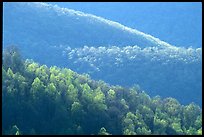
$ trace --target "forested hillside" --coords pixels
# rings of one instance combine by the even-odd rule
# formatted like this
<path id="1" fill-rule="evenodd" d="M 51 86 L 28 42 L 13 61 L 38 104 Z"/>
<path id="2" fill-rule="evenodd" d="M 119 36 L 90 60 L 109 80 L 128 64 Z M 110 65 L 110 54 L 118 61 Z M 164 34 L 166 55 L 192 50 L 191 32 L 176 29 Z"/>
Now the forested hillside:
<path id="1" fill-rule="evenodd" d="M 196 41 L 190 44 L 186 44 L 190 37 L 179 34 L 175 41 L 179 41 L 184 38 L 188 39 L 180 45 L 175 46 L 167 43 L 173 41 L 164 41 L 150 35 L 135 29 L 131 28 L 122 24 L 116 20 L 110 20 L 93 14 L 89 14 L 85 12 L 73 10 L 72 8 L 64 8 L 60 6 L 61 2 L 59 6 L 48 3 L 37 2 L 4 2 L 3 7 L 3 49 L 10 45 L 15 44 L 20 50 L 24 59 L 32 59 L 40 64 L 44 64 L 48 67 L 55 66 L 68 68 L 78 73 L 85 73 L 90 75 L 92 79 L 98 80 L 102 80 L 112 85 L 119 85 L 125 87 L 131 87 L 136 83 L 151 97 L 159 95 L 163 98 L 171 96 L 176 99 L 182 104 L 187 105 L 193 101 L 201 107 L 202 103 L 202 47 Z M 152 30 L 148 27 L 154 34 L 159 34 L 163 36 L 160 30 L 162 25 L 168 25 L 164 23 L 160 22 L 159 26 Z M 172 37 L 171 33 L 177 33 L 170 28 L 171 32 L 165 30 L 165 36 Z M 194 31 L 190 31 L 195 39 L 199 39 L 198 33 L 193 34 Z M 182 28 L 176 28 L 177 22 L 170 22 L 177 30 Z M 186 30 L 197 30 L 191 22 L 192 27 Z M 139 21 L 136 18 L 131 21 L 134 23 Z M 146 20 L 146 24 L 152 24 L 150 20 Z M 141 11 L 142 6 L 136 10 Z M 148 14 L 145 18 L 154 14 Z M 162 13 L 157 15 L 164 17 Z M 124 3 L 117 3 L 123 6 Z M 188 7 L 183 6 L 184 10 Z M 135 4 L 129 7 L 135 7 Z M 160 9 L 151 9 L 157 11 Z M 144 22 L 141 22 L 145 28 Z M 163 5 L 169 5 L 167 3 Z M 91 8 L 93 11 L 95 8 Z M 194 17 L 198 19 L 200 17 Z"/>
<path id="2" fill-rule="evenodd" d="M 8 47 L 3 54 L 3 60 L 2 73 L 3 77 L 2 82 L 2 126 L 3 134 L 89 134 L 101 134 L 105 135 L 112 134 L 136 135 L 151 134 L 202 134 L 202 111 L 200 107 L 193 103 L 184 106 L 175 99 L 170 97 L 168 98 L 163 98 L 156 96 L 152 98 L 143 91 L 141 91 L 138 87 L 126 88 L 110 85 L 102 81 L 97 81 L 93 80 L 86 74 L 81 75 L 67 68 L 59 68 L 55 66 L 50 67 L 50 68 L 45 65 L 41 65 L 31 60 L 22 60 L 19 51 L 14 47 Z"/>

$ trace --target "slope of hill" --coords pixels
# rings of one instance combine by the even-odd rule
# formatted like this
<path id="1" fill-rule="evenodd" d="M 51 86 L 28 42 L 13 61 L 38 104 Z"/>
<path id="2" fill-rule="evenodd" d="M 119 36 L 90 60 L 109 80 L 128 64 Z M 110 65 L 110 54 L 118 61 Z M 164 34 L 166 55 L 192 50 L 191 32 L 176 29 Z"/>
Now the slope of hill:
<path id="1" fill-rule="evenodd" d="M 197 47 L 202 47 L 202 2 L 87 2 L 83 3 L 77 2 L 68 2 L 64 3 L 54 2 L 48 2 L 51 4 L 56 4 L 61 7 L 68 8 L 96 15 L 102 17 L 119 22 L 124 25 L 142 31 L 169 43 L 177 46 L 181 46 L 190 47 L 188 46 Z M 104 6 L 106 8 L 100 8 Z"/>
<path id="2" fill-rule="evenodd" d="M 119 135 L 147 135 L 152 134 L 161 135 L 193 135 L 202 134 L 202 111 L 200 107 L 193 103 L 183 106 L 175 98 L 161 98 L 158 96 L 152 98 L 147 94 L 136 87 L 130 88 L 124 88 L 120 86 L 112 86 L 102 81 L 96 81 L 92 80 L 86 75 L 80 75 L 69 69 L 65 68 L 61 69 L 55 66 L 49 68 L 45 65 L 41 65 L 30 60 L 23 61 L 15 47 L 11 47 L 5 50 L 3 57 L 2 76 L 3 74 L 2 85 L 2 128 L 3 134 L 13 134 L 17 135 L 22 134 L 26 135 L 31 134 L 49 135 L 53 134 L 57 135 L 72 134 L 84 134 L 88 135 L 93 134 L 97 134 L 106 135 L 110 134 Z"/>
<path id="3" fill-rule="evenodd" d="M 119 23 L 102 18 L 94 15 L 88 14 L 78 11 L 70 10 L 72 9 L 61 8 L 56 5 L 54 6 L 49 4 L 43 3 L 4 3 L 4 26 L 5 38 L 6 45 L 10 44 L 8 40 L 12 37 L 18 40 L 24 36 L 27 40 L 31 40 L 35 39 L 35 41 L 40 43 L 41 42 L 36 40 L 42 40 L 46 41 L 50 45 L 54 45 L 58 44 L 65 45 L 69 45 L 72 47 L 80 47 L 86 45 L 92 45 L 96 46 L 105 45 L 116 45 L 120 46 L 131 45 L 138 45 L 141 47 L 156 46 L 160 45 L 165 46 L 170 46 L 169 44 L 151 36 L 134 29 L 129 28 Z M 25 33 L 30 34 L 25 36 Z M 19 35 L 15 35 L 17 32 Z M 35 32 L 32 31 L 35 30 Z M 12 33 L 15 32 L 15 34 Z M 78 41 L 75 40 L 78 39 Z"/>
<path id="4" fill-rule="evenodd" d="M 202 70 L 202 48 L 188 48 L 176 47 L 158 39 L 134 29 L 129 28 L 123 25 L 94 15 L 88 14 L 82 12 L 51 5 L 44 3 L 14 3 L 4 3 L 3 22 L 3 46 L 4 48 L 11 44 L 16 45 L 21 49 L 23 57 L 32 59 L 40 63 L 49 66 L 55 65 L 61 67 L 68 67 L 77 72 L 84 73 L 88 73 L 93 79 L 101 79 L 111 84 L 118 84 L 124 86 L 130 86 L 138 84 L 152 96 L 159 95 L 163 97 L 174 97 L 184 104 L 187 104 L 193 101 L 194 102 L 202 105 L 202 76 L 201 78 Z"/>

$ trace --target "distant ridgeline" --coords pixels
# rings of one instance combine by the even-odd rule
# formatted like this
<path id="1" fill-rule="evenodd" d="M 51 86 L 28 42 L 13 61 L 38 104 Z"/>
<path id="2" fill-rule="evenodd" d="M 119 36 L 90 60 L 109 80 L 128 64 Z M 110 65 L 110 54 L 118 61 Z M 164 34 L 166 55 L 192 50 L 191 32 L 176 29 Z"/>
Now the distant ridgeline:
<path id="1" fill-rule="evenodd" d="M 2 131 L 4 135 L 22 135 L 34 134 L 39 135 L 67 135 L 77 134 L 82 135 L 99 135 L 153 135 L 202 135 L 202 109 L 194 103 L 186 105 L 181 105 L 175 98 L 162 98 L 158 96 L 152 97 L 152 98 L 138 87 L 126 88 L 119 86 L 113 86 L 101 81 L 92 80 L 88 75 L 81 75 L 67 68 L 59 68 L 55 66 L 49 67 L 45 65 L 41 65 L 31 60 L 21 60 L 21 57 L 16 47 L 10 47 L 5 50 L 3 55 L 2 78 Z"/>
<path id="2" fill-rule="evenodd" d="M 4 48 L 10 45 L 17 45 L 22 52 L 23 57 L 32 59 L 40 63 L 50 66 L 55 65 L 61 67 L 68 67 L 77 72 L 82 73 L 88 73 L 93 79 L 101 79 L 111 84 L 124 86 L 128 87 L 137 84 L 141 86 L 146 92 L 152 96 L 159 95 L 163 97 L 173 97 L 177 99 L 183 104 L 194 102 L 202 106 L 202 65 L 202 48 L 192 48 L 176 47 L 151 36 L 109 20 L 89 14 L 43 3 L 14 3 L 4 3 L 3 7 L 4 11 L 3 32 L 3 44 Z"/>

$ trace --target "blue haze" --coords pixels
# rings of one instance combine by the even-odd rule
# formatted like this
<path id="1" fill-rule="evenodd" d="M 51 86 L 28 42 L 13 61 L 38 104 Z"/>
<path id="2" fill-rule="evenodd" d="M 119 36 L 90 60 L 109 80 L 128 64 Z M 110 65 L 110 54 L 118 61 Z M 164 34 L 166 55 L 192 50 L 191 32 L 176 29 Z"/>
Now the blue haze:
<path id="1" fill-rule="evenodd" d="M 158 38 L 169 43 L 173 45 L 188 47 L 186 46 L 198 47 L 202 47 L 202 3 L 200 2 L 67 2 L 63 3 L 55 2 L 50 2 L 52 5 L 56 4 L 62 7 L 73 9 L 103 17 L 120 23 L 129 27 L 134 28 Z"/>
<path id="2" fill-rule="evenodd" d="M 201 3 L 107 3 L 58 3 L 59 7 L 43 3 L 3 3 L 3 48 L 9 45 L 17 45 L 20 49 L 24 58 L 29 58 L 40 63 L 48 66 L 55 65 L 61 67 L 68 67 L 77 72 L 82 73 L 88 73 L 93 79 L 102 80 L 111 84 L 129 87 L 137 84 L 146 92 L 152 96 L 159 95 L 162 97 L 174 97 L 179 100 L 182 104 L 187 104 L 194 102 L 202 106 L 202 56 L 201 33 Z M 76 11 L 71 9 L 75 9 L 104 17 L 111 20 L 104 19 L 100 17 Z M 60 6 L 70 8 L 70 9 L 62 9 Z"/>

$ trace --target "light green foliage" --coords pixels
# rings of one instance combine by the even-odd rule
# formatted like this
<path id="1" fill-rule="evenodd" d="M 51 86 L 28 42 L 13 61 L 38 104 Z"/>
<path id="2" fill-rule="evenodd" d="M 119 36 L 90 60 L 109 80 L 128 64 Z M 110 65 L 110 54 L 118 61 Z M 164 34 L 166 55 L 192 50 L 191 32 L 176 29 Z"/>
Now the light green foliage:
<path id="1" fill-rule="evenodd" d="M 115 91 L 112 89 L 111 88 L 108 92 L 108 99 L 112 100 L 115 99 L 116 95 L 115 96 Z"/>
<path id="2" fill-rule="evenodd" d="M 34 98 L 38 97 L 37 98 L 41 95 L 39 94 L 42 94 L 43 90 L 44 92 L 45 87 L 42 81 L 37 77 L 36 77 L 33 82 L 32 84 L 31 91 L 32 94 Z"/>
<path id="3" fill-rule="evenodd" d="M 71 107 L 71 111 L 74 115 L 74 113 L 79 113 L 81 111 L 82 107 L 82 105 L 78 102 L 74 102 Z"/>
<path id="4" fill-rule="evenodd" d="M 197 133 L 196 129 L 192 127 L 190 127 L 187 131 L 187 133 L 185 134 L 190 135 L 196 135 Z"/>
<path id="5" fill-rule="evenodd" d="M 72 103 L 73 102 L 78 100 L 78 92 L 76 88 L 75 88 L 73 84 L 70 84 L 68 87 L 68 89 L 66 93 L 66 94 L 68 98 L 68 101 L 69 99 Z"/>
<path id="6" fill-rule="evenodd" d="M 55 85 L 53 84 L 55 83 L 50 83 L 46 86 L 45 91 L 48 95 L 49 94 L 52 99 L 56 99 L 57 97 L 58 92 Z"/>
<path id="7" fill-rule="evenodd" d="M 158 112 L 157 111 L 154 117 L 154 134 L 166 134 L 166 129 L 168 125 L 168 124 L 167 120 L 163 119 L 160 118 L 158 113 L 161 113 L 160 111 Z"/>
<path id="8" fill-rule="evenodd" d="M 44 65 L 40 66 L 39 68 L 37 68 L 35 73 L 38 78 L 39 76 L 39 80 L 40 78 L 44 83 L 48 81 L 49 76 L 48 75 L 48 71 L 49 71 L 46 65 Z"/>
<path id="9" fill-rule="evenodd" d="M 84 92 L 91 92 L 91 90 L 90 86 L 86 83 L 82 85 L 84 86 L 82 87 Z"/>
<path id="10" fill-rule="evenodd" d="M 145 127 L 141 127 L 143 128 L 140 127 L 138 129 L 137 127 L 136 133 L 140 135 L 150 135 L 151 134 L 151 130 L 149 130 Z"/>
<path id="11" fill-rule="evenodd" d="M 12 70 L 11 70 L 9 67 L 7 71 L 7 75 L 9 78 L 13 78 L 14 74 Z"/>
<path id="12" fill-rule="evenodd" d="M 46 92 L 55 93 L 56 92 L 56 88 L 54 84 L 52 83 L 48 84 L 48 86 L 46 88 Z"/>
<path id="13" fill-rule="evenodd" d="M 146 126 L 146 124 L 144 120 L 143 115 L 137 110 L 135 114 L 135 123 L 136 127 L 141 127 Z"/>
<path id="14" fill-rule="evenodd" d="M 127 127 L 128 126 L 131 124 L 133 124 L 133 120 L 129 118 L 126 117 L 123 121 L 123 125 Z"/>
<path id="15" fill-rule="evenodd" d="M 128 112 L 126 115 L 126 117 L 124 119 L 122 125 L 123 123 L 123 134 L 126 135 L 135 135 L 136 134 L 135 131 L 135 126 L 137 123 L 137 118 L 132 112 Z"/>
<path id="16" fill-rule="evenodd" d="M 44 86 L 45 87 L 41 81 L 38 77 L 36 77 L 33 82 L 32 85 L 32 89 L 35 93 L 35 91 L 39 91 L 43 90 Z"/>
<path id="17" fill-rule="evenodd" d="M 197 135 L 202 135 L 202 127 L 197 131 Z"/>
<path id="18" fill-rule="evenodd" d="M 24 77 L 19 73 L 15 73 L 17 74 L 13 75 L 13 77 L 16 81 L 20 83 L 24 81 L 25 81 L 25 77 Z"/>
<path id="19" fill-rule="evenodd" d="M 56 83 L 55 82 L 55 76 L 56 75 L 52 74 L 50 76 L 50 82 Z"/>
<path id="20" fill-rule="evenodd" d="M 64 74 L 67 84 L 70 84 L 73 78 L 74 72 L 71 70 L 66 68 L 64 69 L 63 69 L 61 74 Z"/>
<path id="21" fill-rule="evenodd" d="M 51 74 L 58 75 L 58 74 L 60 71 L 56 66 L 52 66 L 51 68 L 50 66 L 50 72 Z"/>
<path id="22" fill-rule="evenodd" d="M 34 63 L 29 64 L 27 68 L 26 66 L 26 70 L 30 73 L 35 73 L 36 69 L 39 68 L 39 64 L 32 62 Z"/>
<path id="23" fill-rule="evenodd" d="M 104 127 L 102 127 L 99 132 L 98 134 L 101 135 L 110 135 L 106 130 Z"/>
<path id="24" fill-rule="evenodd" d="M 96 109 L 100 110 L 101 111 L 108 109 L 107 108 L 106 104 L 105 103 L 105 96 L 103 92 L 101 90 L 99 86 L 98 88 L 94 90 L 94 95 L 93 102 L 95 105 Z"/>
<path id="25" fill-rule="evenodd" d="M 123 132 L 124 135 L 136 135 L 136 132 L 132 131 L 127 128 L 127 130 L 126 128 Z"/>
<path id="26" fill-rule="evenodd" d="M 2 121 L 2 128 L 3 134 L 11 134 L 15 135 L 24 134 L 80 134 L 91 134 L 108 135 L 112 134 L 137 135 L 147 135 L 152 134 L 161 135 L 202 135 L 202 111 L 199 106 L 193 103 L 185 106 L 179 104 L 178 100 L 171 98 L 164 99 L 158 96 L 152 98 L 143 91 L 136 87 L 130 88 L 130 89 L 119 86 L 111 86 L 102 81 L 97 81 L 91 80 L 89 75 L 80 75 L 68 69 L 61 69 L 55 66 L 48 68 L 44 65 L 40 65 L 31 60 L 27 60 L 21 65 L 26 68 L 13 68 L 21 62 L 20 59 L 16 60 L 12 57 L 20 57 L 15 54 L 6 54 L 6 58 L 2 68 Z M 9 65 L 8 62 L 11 62 L 16 65 Z M 21 132 L 18 128 L 15 124 L 20 126 Z"/>
<path id="27" fill-rule="evenodd" d="M 93 90 L 91 90 L 90 86 L 86 83 L 87 84 L 83 84 L 81 85 L 82 91 L 82 98 L 86 100 L 85 101 L 89 102 L 89 103 L 93 102 Z"/>
<path id="28" fill-rule="evenodd" d="M 176 122 L 172 123 L 170 127 L 175 131 L 175 134 L 182 135 L 183 133 L 182 129 L 181 128 L 181 124 L 179 123 L 174 123 Z"/>
<path id="29" fill-rule="evenodd" d="M 26 80 L 25 77 L 24 78 L 21 74 L 17 72 L 18 73 L 14 74 L 13 78 L 15 82 L 15 87 L 17 87 L 18 91 L 18 95 L 22 95 L 21 96 L 25 95 L 26 89 L 28 85 Z"/>
<path id="30" fill-rule="evenodd" d="M 128 112 L 126 115 L 126 118 L 132 119 L 132 120 L 136 119 L 136 117 L 132 112 Z"/>

